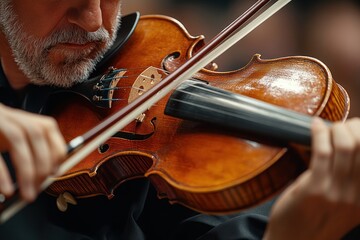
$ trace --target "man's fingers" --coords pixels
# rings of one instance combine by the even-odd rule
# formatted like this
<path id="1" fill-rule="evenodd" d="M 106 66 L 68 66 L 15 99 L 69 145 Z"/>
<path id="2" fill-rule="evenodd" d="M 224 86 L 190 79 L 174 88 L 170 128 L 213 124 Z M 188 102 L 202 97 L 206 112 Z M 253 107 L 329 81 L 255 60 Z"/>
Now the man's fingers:
<path id="1" fill-rule="evenodd" d="M 3 195 L 8 196 L 12 195 L 15 189 L 14 189 L 10 174 L 8 170 L 4 160 L 0 154 L 0 193 L 5 194 Z"/>
<path id="2" fill-rule="evenodd" d="M 350 178 L 352 182 L 354 189 L 358 194 L 357 193 L 359 202 L 360 200 L 360 150 L 360 120 L 359 118 L 350 119 L 347 123 L 348 128 L 353 137 L 355 141 L 355 149 L 353 155 L 353 165 L 351 170 L 351 174 Z"/>
<path id="3" fill-rule="evenodd" d="M 16 173 L 16 178 L 20 191 L 21 196 L 26 200 L 29 201 L 33 201 L 36 195 L 36 192 L 34 184 L 35 180 L 35 169 L 33 156 L 29 144 L 25 141 L 26 137 L 24 138 L 18 138 L 17 143 L 13 145 L 9 152 L 12 163 Z"/>
<path id="4" fill-rule="evenodd" d="M 310 167 L 315 175 L 322 176 L 327 175 L 331 168 L 331 163 L 329 159 L 332 154 L 332 150 L 331 137 L 330 132 L 328 128 L 322 120 L 318 118 L 314 118 L 311 129 L 312 133 L 312 157 Z"/>
<path id="5" fill-rule="evenodd" d="M 332 133 L 332 140 L 334 151 L 332 171 L 333 171 L 333 183 L 337 184 L 339 188 L 347 184 L 351 175 L 353 165 L 354 149 L 356 145 L 356 142 L 348 126 L 343 123 L 336 123 L 331 127 Z"/>
<path id="6" fill-rule="evenodd" d="M 33 157 L 35 169 L 35 178 L 36 178 L 34 182 L 36 184 L 40 184 L 47 176 L 53 172 L 53 165 L 50 151 L 51 151 L 48 146 L 47 140 L 48 139 L 44 138 L 41 128 L 40 130 L 39 128 L 35 134 L 35 131 L 31 131 L 32 137 L 33 139 L 29 140 Z M 35 187 L 38 188 L 38 186 Z"/>
<path id="7" fill-rule="evenodd" d="M 0 117 L 0 142 L 2 146 L 1 150 L 9 153 L 16 174 L 16 178 L 20 193 L 23 198 L 28 201 L 34 200 L 41 184 L 46 177 L 54 173 L 57 168 L 60 159 L 63 158 L 66 152 L 66 146 L 56 122 L 53 118 L 29 113 L 18 110 L 5 107 L 0 105 L 1 116 Z M 7 172 L 6 166 L 2 166 L 0 173 Z M 6 173 L 3 180 L 6 181 Z"/>
<path id="8" fill-rule="evenodd" d="M 48 122 L 47 141 L 49 149 L 51 149 L 50 154 L 51 154 L 50 158 L 53 159 L 53 164 L 52 173 L 56 173 L 57 170 L 59 165 L 63 162 L 63 160 L 67 153 L 67 150 L 66 143 L 58 127 L 57 123 L 54 119 L 50 118 L 49 117 Z"/>

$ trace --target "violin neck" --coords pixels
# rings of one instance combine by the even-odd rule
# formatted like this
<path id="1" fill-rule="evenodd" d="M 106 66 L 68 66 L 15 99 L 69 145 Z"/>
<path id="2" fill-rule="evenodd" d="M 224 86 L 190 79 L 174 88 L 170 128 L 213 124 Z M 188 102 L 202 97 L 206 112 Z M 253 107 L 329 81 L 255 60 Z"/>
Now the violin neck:
<path id="1" fill-rule="evenodd" d="M 183 119 L 199 121 L 214 124 L 226 128 L 234 129 L 243 132 L 256 134 L 262 137 L 273 138 L 276 140 L 298 143 L 309 147 L 311 140 L 311 132 L 310 128 L 312 119 L 312 116 L 305 115 L 252 98 L 210 86 L 203 82 L 189 80 L 180 85 L 172 94 L 165 108 L 165 114 L 175 117 Z"/>

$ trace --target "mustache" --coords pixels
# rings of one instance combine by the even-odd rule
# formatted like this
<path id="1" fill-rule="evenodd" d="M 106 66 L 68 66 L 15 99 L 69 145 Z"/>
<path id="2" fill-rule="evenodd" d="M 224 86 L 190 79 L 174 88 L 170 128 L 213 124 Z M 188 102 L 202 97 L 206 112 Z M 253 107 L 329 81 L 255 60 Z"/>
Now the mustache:
<path id="1" fill-rule="evenodd" d="M 110 36 L 109 32 L 103 27 L 99 28 L 96 32 L 88 32 L 82 29 L 75 26 L 68 26 L 68 27 L 57 30 L 52 33 L 48 38 L 42 39 L 40 45 L 44 46 L 45 49 L 49 49 L 53 47 L 58 44 L 64 43 L 75 44 L 85 44 L 91 42 L 106 42 L 109 40 Z"/>

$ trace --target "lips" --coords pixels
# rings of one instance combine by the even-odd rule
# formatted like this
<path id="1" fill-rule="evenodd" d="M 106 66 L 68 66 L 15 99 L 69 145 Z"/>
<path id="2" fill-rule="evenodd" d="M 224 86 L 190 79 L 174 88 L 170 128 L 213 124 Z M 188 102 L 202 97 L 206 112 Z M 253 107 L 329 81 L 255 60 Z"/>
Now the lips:
<path id="1" fill-rule="evenodd" d="M 102 44 L 98 42 L 91 42 L 83 44 L 67 43 L 60 43 L 53 46 L 48 49 L 48 56 L 50 60 L 51 61 L 56 64 L 73 63 L 78 61 L 82 61 L 82 59 L 91 59 L 95 57 L 98 51 L 102 46 Z"/>
<path id="2" fill-rule="evenodd" d="M 89 42 L 84 44 L 68 43 L 61 43 L 57 44 L 49 49 L 53 50 L 58 50 L 67 51 L 65 50 L 77 51 L 90 50 L 96 47 L 96 42 Z"/>

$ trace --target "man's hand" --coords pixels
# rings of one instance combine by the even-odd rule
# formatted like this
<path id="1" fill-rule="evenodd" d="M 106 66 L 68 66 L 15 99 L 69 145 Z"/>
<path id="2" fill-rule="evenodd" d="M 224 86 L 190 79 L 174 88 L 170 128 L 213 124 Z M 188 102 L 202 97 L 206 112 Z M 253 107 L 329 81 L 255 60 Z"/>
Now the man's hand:
<path id="1" fill-rule="evenodd" d="M 16 175 L 17 182 L 22 198 L 28 201 L 33 201 L 38 193 L 40 185 L 45 178 L 57 170 L 58 165 L 65 156 L 66 152 L 66 144 L 59 130 L 56 122 L 53 118 L 30 113 L 21 110 L 10 108 L 0 104 L 0 151 L 9 153 Z M 7 196 L 13 194 L 14 188 L 10 175 L 3 158 L 0 156 L 0 192 Z"/>
<path id="2" fill-rule="evenodd" d="M 340 239 L 349 231 L 360 223 L 360 119 L 353 119 L 349 120 L 345 123 L 334 123 L 331 127 L 327 127 L 320 119 L 315 119 L 312 126 L 312 154 L 311 163 L 308 170 L 303 173 L 292 185 L 290 185 L 280 197 L 274 206 L 271 213 L 268 226 L 264 238 L 265 240 L 274 239 L 279 240 L 286 239 L 290 239 L 294 240 L 299 239 L 323 240 Z"/>

